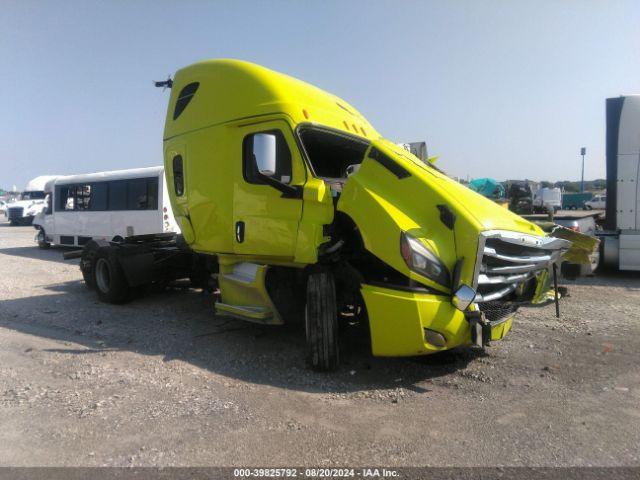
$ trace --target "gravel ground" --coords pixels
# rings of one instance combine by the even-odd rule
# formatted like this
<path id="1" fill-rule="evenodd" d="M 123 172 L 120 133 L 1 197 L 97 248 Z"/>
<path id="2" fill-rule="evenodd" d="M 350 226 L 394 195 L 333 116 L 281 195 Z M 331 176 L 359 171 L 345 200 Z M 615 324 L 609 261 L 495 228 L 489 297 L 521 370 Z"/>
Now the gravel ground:
<path id="1" fill-rule="evenodd" d="M 76 261 L 64 262 L 60 249 L 40 250 L 33 243 L 34 229 L 0 224 L 0 465 L 43 466 L 165 466 L 410 465 L 455 466 L 640 465 L 640 275 L 613 273 L 566 283 L 571 296 L 562 300 L 562 319 L 555 319 L 553 306 L 521 309 L 510 336 L 482 351 L 468 348 L 429 357 L 402 359 L 372 359 L 360 342 L 349 341 L 351 350 L 339 372 L 325 376 L 304 369 L 303 333 L 297 328 L 266 328 L 213 316 L 210 297 L 194 290 L 178 289 L 145 297 L 123 306 L 102 305 L 83 285 Z"/>

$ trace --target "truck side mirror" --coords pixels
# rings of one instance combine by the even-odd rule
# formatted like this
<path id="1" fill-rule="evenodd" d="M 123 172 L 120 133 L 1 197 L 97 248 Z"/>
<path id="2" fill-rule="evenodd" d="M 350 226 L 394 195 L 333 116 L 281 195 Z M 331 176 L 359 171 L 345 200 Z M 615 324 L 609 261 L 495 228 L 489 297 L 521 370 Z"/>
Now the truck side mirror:
<path id="1" fill-rule="evenodd" d="M 272 133 L 256 133 L 253 138 L 253 155 L 257 172 L 264 176 L 273 177 L 276 171 L 276 160 L 277 154 L 276 135 Z"/>

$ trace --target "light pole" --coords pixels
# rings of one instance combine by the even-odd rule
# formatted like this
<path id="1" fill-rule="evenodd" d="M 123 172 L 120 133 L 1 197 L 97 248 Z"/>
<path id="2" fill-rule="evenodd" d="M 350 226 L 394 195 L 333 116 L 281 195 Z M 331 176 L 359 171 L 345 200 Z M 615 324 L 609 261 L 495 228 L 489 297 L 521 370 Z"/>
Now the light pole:
<path id="1" fill-rule="evenodd" d="M 581 149 L 580 153 L 582 157 L 582 164 L 581 183 L 581 193 L 584 193 L 584 161 L 586 153 L 586 147 L 581 147 Z"/>

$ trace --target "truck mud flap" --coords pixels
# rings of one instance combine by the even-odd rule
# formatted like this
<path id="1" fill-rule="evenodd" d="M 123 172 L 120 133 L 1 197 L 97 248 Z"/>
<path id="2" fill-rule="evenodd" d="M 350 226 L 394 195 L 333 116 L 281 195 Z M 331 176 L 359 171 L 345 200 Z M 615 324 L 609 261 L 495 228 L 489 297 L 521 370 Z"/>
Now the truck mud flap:
<path id="1" fill-rule="evenodd" d="M 130 255 L 119 255 L 118 257 L 120 265 L 122 268 L 129 286 L 134 287 L 152 283 L 153 278 L 154 255 L 150 251 L 149 253 L 137 253 Z"/>

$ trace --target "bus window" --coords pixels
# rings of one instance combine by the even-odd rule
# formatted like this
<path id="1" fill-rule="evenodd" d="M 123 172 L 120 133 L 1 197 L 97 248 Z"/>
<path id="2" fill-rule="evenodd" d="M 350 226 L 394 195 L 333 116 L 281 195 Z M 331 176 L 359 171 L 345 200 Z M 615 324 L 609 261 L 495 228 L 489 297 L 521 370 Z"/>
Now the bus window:
<path id="1" fill-rule="evenodd" d="M 120 180 L 116 181 L 109 182 L 108 187 L 108 210 L 127 210 L 127 180 Z"/>
<path id="2" fill-rule="evenodd" d="M 158 210 L 158 178 L 148 178 L 147 181 L 147 208 L 153 210 Z"/>
<path id="3" fill-rule="evenodd" d="M 56 186 L 56 200 L 55 211 L 68 211 L 74 209 L 74 199 L 75 187 L 73 186 L 63 185 L 65 186 Z"/>
<path id="4" fill-rule="evenodd" d="M 90 205 L 91 191 L 91 185 L 77 185 L 75 188 L 75 210 L 88 210 Z"/>
<path id="5" fill-rule="evenodd" d="M 107 210 L 107 182 L 102 182 L 100 183 L 96 183 L 91 185 L 91 195 L 89 205 L 89 210 L 94 211 L 103 211 Z"/>
<path id="6" fill-rule="evenodd" d="M 128 181 L 128 210 L 147 210 L 147 179 L 140 178 L 138 179 L 133 179 Z"/>

